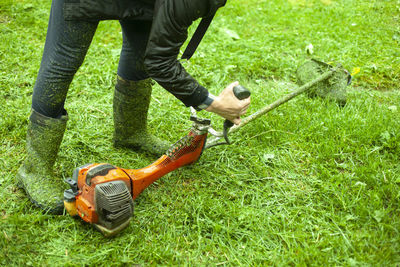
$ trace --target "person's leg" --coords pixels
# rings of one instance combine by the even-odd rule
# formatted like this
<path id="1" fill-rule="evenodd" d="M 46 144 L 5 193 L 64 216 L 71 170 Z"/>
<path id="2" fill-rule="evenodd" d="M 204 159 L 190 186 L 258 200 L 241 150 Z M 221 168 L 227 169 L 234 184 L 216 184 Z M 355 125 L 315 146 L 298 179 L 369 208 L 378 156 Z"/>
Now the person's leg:
<path id="1" fill-rule="evenodd" d="M 69 86 L 76 72 L 82 64 L 98 24 L 98 22 L 75 21 L 65 21 L 63 15 L 63 0 L 53 0 L 52 5 L 43 56 L 40 68 L 33 91 L 32 104 L 33 109 L 43 115 L 54 118 L 61 115 L 64 111 L 64 104 Z"/>
<path id="2" fill-rule="evenodd" d="M 140 81 L 149 78 L 143 63 L 148 40 L 152 22 L 150 21 L 129 21 L 121 20 L 120 22 L 122 30 L 123 42 L 119 61 L 118 70 L 118 75 L 122 78 L 126 80 L 133 81 Z"/>
<path id="3" fill-rule="evenodd" d="M 63 212 L 63 185 L 61 179 L 54 179 L 52 170 L 65 130 L 68 117 L 64 107 L 65 98 L 70 84 L 74 75 L 82 63 L 93 36 L 97 27 L 97 22 L 70 22 L 64 21 L 62 12 L 64 0 L 53 0 L 46 39 L 41 65 L 35 85 L 32 100 L 32 112 L 30 116 L 26 140 L 27 156 L 17 175 L 18 184 L 24 188 L 31 201 L 38 207 L 50 213 L 59 214 Z"/>
<path id="4" fill-rule="evenodd" d="M 115 128 L 114 135 L 114 145 L 117 147 L 128 147 L 137 150 L 142 150 L 157 155 L 162 155 L 169 148 L 170 144 L 155 137 L 147 132 L 147 117 L 152 89 L 152 82 L 145 70 L 143 62 L 149 33 L 151 28 L 151 22 L 143 21 L 120 21 L 123 33 L 123 44 L 118 69 L 118 75 L 114 93 L 113 109 L 114 111 L 114 124 Z"/>

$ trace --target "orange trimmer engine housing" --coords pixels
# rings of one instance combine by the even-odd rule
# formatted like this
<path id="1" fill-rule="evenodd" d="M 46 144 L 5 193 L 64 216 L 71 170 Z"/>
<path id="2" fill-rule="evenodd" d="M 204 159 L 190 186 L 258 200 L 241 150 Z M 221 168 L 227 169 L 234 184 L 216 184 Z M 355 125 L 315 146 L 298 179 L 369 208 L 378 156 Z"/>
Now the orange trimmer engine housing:
<path id="1" fill-rule="evenodd" d="M 79 216 L 85 221 L 94 225 L 106 236 L 114 235 L 127 226 L 133 214 L 133 201 L 141 192 L 155 181 L 170 172 L 180 167 L 193 163 L 199 159 L 202 153 L 207 137 L 207 125 L 210 125 L 209 120 L 205 120 L 200 123 L 195 123 L 190 132 L 171 147 L 166 153 L 153 163 L 144 168 L 138 169 L 123 169 L 107 163 L 99 163 L 89 164 L 76 168 L 72 177 L 65 181 L 72 187 L 64 192 L 64 201 L 65 207 L 68 213 L 73 216 Z"/>

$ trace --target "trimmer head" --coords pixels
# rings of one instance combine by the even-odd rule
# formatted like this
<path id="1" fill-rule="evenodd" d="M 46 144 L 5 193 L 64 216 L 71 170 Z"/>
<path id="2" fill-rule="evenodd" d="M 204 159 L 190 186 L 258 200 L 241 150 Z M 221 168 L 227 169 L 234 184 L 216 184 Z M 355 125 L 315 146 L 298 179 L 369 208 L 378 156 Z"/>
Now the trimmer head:
<path id="1" fill-rule="evenodd" d="M 306 94 L 310 97 L 319 97 L 324 98 L 335 101 L 341 106 L 345 106 L 347 101 L 346 92 L 346 88 L 351 82 L 351 76 L 348 71 L 339 64 L 335 68 L 331 65 L 315 59 L 311 59 L 300 66 L 297 70 L 297 79 L 300 86 L 305 84 L 308 82 L 313 80 L 325 72 L 336 69 L 334 73 L 330 78 L 320 82 L 313 86 Z"/>

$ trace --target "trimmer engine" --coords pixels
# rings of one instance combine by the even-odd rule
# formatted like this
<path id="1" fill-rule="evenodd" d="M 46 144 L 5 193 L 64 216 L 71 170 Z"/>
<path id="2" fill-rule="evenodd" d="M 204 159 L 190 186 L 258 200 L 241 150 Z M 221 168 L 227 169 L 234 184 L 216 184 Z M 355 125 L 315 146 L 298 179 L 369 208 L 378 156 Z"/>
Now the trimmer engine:
<path id="1" fill-rule="evenodd" d="M 64 192 L 64 201 L 65 207 L 69 214 L 73 216 L 79 216 L 85 221 L 95 225 L 105 236 L 111 236 L 116 234 L 129 225 L 129 222 L 133 214 L 133 200 L 146 188 L 155 181 L 170 172 L 182 166 L 193 163 L 199 159 L 205 144 L 207 135 L 207 131 L 210 126 L 210 120 L 192 117 L 194 124 L 189 134 L 181 139 L 176 143 L 162 156 L 156 161 L 147 167 L 140 169 L 124 169 L 106 163 L 96 164 L 89 164 L 76 168 L 72 177 L 65 181 L 72 187 Z"/>

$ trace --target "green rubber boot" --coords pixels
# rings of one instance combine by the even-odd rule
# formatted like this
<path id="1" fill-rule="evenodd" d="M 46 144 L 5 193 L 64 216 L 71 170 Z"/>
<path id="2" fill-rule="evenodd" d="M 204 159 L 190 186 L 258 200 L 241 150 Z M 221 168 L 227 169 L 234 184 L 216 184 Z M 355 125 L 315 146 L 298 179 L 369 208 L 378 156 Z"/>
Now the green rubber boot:
<path id="1" fill-rule="evenodd" d="M 129 81 L 117 76 L 117 82 L 115 87 L 113 104 L 114 120 L 114 147 L 127 147 L 137 151 L 143 151 L 158 156 L 160 156 L 166 152 L 170 146 L 170 144 L 148 133 L 147 128 L 147 117 L 152 89 L 151 80 L 149 79 L 138 81 Z"/>
<path id="2" fill-rule="evenodd" d="M 56 179 L 52 170 L 65 130 L 68 117 L 66 113 L 60 118 L 53 118 L 47 117 L 33 110 L 32 111 L 29 120 L 26 142 L 27 157 L 17 173 L 17 177 L 18 185 L 23 188 L 34 205 L 42 209 L 46 212 L 52 214 L 63 214 L 63 197 L 64 187 L 61 179 Z"/>

